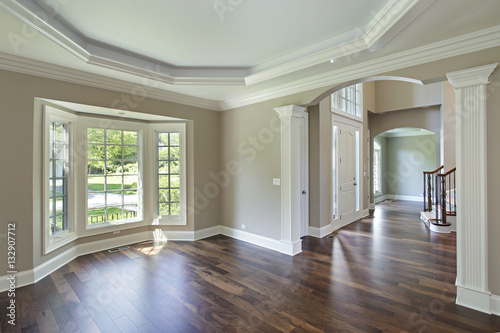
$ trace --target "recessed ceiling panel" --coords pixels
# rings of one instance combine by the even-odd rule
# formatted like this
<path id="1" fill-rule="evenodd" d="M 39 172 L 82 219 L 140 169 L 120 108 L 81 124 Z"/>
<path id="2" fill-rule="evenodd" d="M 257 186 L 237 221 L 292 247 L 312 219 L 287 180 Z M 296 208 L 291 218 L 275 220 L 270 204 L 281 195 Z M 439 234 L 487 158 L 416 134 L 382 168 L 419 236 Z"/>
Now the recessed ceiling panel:
<path id="1" fill-rule="evenodd" d="M 314 45 L 321 43 L 321 48 L 330 47 L 353 38 L 362 36 L 366 31 L 366 27 L 388 1 L 384 0 L 352 0 L 348 1 L 316 0 L 312 1 L 296 0 L 152 0 L 145 1 L 127 0 L 75 0 L 69 1 L 35 0 L 38 4 L 46 9 L 55 11 L 58 20 L 71 29 L 90 39 L 177 66 L 202 67 L 252 67 L 275 58 L 307 47 L 314 52 Z"/>

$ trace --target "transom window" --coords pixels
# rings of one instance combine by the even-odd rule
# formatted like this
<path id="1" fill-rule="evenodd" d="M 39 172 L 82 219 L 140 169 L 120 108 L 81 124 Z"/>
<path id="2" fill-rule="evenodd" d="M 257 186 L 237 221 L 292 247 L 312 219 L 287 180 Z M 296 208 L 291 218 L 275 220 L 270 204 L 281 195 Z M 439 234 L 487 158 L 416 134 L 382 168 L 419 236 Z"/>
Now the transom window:
<path id="1" fill-rule="evenodd" d="M 339 111 L 344 112 L 353 116 L 361 118 L 362 116 L 362 103 L 361 84 L 356 84 L 339 90 L 332 94 L 331 101 L 332 99 L 332 107 Z"/>
<path id="2" fill-rule="evenodd" d="M 110 222 L 118 222 L 138 218 L 138 211 L 139 166 L 138 159 L 139 150 L 138 139 L 138 132 L 113 129 L 87 128 L 87 221 L 88 225 Z"/>

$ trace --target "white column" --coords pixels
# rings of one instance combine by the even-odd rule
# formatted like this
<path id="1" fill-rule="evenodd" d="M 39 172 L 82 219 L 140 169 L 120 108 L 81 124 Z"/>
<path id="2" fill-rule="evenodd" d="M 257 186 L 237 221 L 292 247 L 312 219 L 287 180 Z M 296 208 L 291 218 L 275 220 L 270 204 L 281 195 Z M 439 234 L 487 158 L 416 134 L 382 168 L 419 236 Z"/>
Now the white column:
<path id="1" fill-rule="evenodd" d="M 292 256 L 301 252 L 302 248 L 302 242 L 300 238 L 300 221 L 301 217 L 300 204 L 301 189 L 300 166 L 300 141 L 301 137 L 300 128 L 300 122 L 308 118 L 306 108 L 294 105 L 275 108 L 281 120 L 281 252 Z"/>
<path id="2" fill-rule="evenodd" d="M 487 146 L 486 138 L 487 86 L 489 82 L 489 77 L 498 64 L 494 64 L 446 74 L 449 81 L 455 88 L 456 96 L 456 157 L 457 169 L 456 173 L 457 201 L 457 304 L 490 314 L 490 293 L 488 283 L 488 238 L 487 231 L 488 227 L 487 194 Z"/>

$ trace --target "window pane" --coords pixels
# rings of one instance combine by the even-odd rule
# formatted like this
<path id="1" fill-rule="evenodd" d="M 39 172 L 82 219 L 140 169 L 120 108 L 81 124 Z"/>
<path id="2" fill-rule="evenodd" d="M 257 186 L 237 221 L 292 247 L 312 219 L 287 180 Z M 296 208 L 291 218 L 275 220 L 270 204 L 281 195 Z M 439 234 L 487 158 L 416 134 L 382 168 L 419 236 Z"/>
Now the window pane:
<path id="1" fill-rule="evenodd" d="M 130 160 L 137 160 L 137 155 L 138 147 L 136 146 L 124 146 L 123 149 L 123 159 Z"/>
<path id="2" fill-rule="evenodd" d="M 122 143 L 122 131 L 120 130 L 106 130 L 106 143 L 109 144 L 117 144 L 121 145 Z"/>
<path id="3" fill-rule="evenodd" d="M 172 202 L 179 202 L 180 200 L 180 190 L 176 189 L 177 190 L 172 189 L 170 192 L 171 196 L 171 198 L 170 198 Z"/>
<path id="4" fill-rule="evenodd" d="M 169 133 L 159 133 L 158 136 L 158 146 L 168 146 L 169 144 Z"/>
<path id="5" fill-rule="evenodd" d="M 168 160 L 169 156 L 169 148 L 167 147 L 159 147 L 158 156 L 158 160 Z"/>
<path id="6" fill-rule="evenodd" d="M 57 160 L 55 163 L 56 168 L 56 172 L 55 177 L 65 177 L 65 162 L 63 161 Z"/>
<path id="7" fill-rule="evenodd" d="M 120 145 L 107 145 L 106 148 L 107 149 L 106 154 L 106 158 L 109 160 L 121 160 L 122 158 L 122 146 Z"/>
<path id="8" fill-rule="evenodd" d="M 170 205 L 167 203 L 160 203 L 159 206 L 159 215 L 170 215 Z"/>
<path id="9" fill-rule="evenodd" d="M 110 222 L 113 221 L 118 221 L 123 219 L 123 210 L 122 206 L 118 206 L 114 207 L 108 207 L 106 210 L 106 221 Z"/>
<path id="10" fill-rule="evenodd" d="M 115 160 L 113 161 L 106 161 L 106 175 L 119 175 L 123 174 L 123 169 L 121 160 Z"/>
<path id="11" fill-rule="evenodd" d="M 94 191 L 104 191 L 105 177 L 88 177 L 88 190 L 89 192 Z"/>
<path id="12" fill-rule="evenodd" d="M 105 164 L 104 161 L 89 161 L 87 167 L 87 174 L 90 176 L 96 176 L 98 175 L 103 176 L 104 174 L 104 168 Z"/>
<path id="13" fill-rule="evenodd" d="M 93 145 L 93 144 L 87 146 L 87 155 L 89 160 L 104 160 L 105 158 L 105 150 L 104 145 Z"/>
<path id="14" fill-rule="evenodd" d="M 123 172 L 126 174 L 137 174 L 138 172 L 138 163 L 136 160 L 135 162 L 129 161 L 125 161 L 123 164 Z"/>
<path id="15" fill-rule="evenodd" d="M 65 155 L 66 149 L 65 144 L 63 143 L 58 142 L 54 142 L 53 147 L 53 156 L 51 156 L 55 159 L 65 159 L 66 157 L 66 153 Z"/>
<path id="16" fill-rule="evenodd" d="M 168 202 L 169 200 L 169 190 L 167 189 L 160 189 L 159 192 L 159 201 L 162 202 Z"/>
<path id="17" fill-rule="evenodd" d="M 171 215 L 180 215 L 180 204 L 178 203 L 171 203 L 170 207 L 171 209 Z"/>
<path id="18" fill-rule="evenodd" d="M 180 186 L 180 177 L 178 176 L 170 176 L 170 186 L 173 188 L 179 188 Z"/>
<path id="19" fill-rule="evenodd" d="M 158 176 L 159 184 L 159 188 L 168 188 L 169 186 L 169 177 L 164 175 L 160 175 Z"/>
<path id="20" fill-rule="evenodd" d="M 172 161 L 174 162 L 170 162 L 170 173 L 173 174 L 178 174 L 180 170 L 180 162 L 178 161 Z"/>
<path id="21" fill-rule="evenodd" d="M 90 128 L 88 128 L 87 131 L 87 142 L 90 143 L 104 143 L 104 129 Z"/>
<path id="22" fill-rule="evenodd" d="M 138 176 L 125 176 L 124 179 L 124 188 L 127 189 L 137 189 L 138 185 Z"/>
<path id="23" fill-rule="evenodd" d="M 170 160 L 179 160 L 179 157 L 180 147 L 171 147 L 170 150 Z"/>
<path id="24" fill-rule="evenodd" d="M 56 179 L 54 180 L 55 184 L 55 195 L 53 196 L 60 196 L 66 194 L 65 183 L 65 179 Z"/>
<path id="25" fill-rule="evenodd" d="M 126 145 L 137 145 L 138 141 L 137 142 L 138 134 L 137 132 L 128 131 L 124 131 L 123 134 L 123 143 Z"/>
<path id="26" fill-rule="evenodd" d="M 170 146 L 178 146 L 180 143 L 180 133 L 170 133 Z"/>
<path id="27" fill-rule="evenodd" d="M 121 176 L 109 176 L 107 177 L 106 178 L 106 190 L 121 190 L 122 188 L 123 177 Z"/>
<path id="28" fill-rule="evenodd" d="M 158 164 L 158 173 L 163 174 L 168 173 L 168 169 L 169 163 L 164 161 L 159 161 Z"/>

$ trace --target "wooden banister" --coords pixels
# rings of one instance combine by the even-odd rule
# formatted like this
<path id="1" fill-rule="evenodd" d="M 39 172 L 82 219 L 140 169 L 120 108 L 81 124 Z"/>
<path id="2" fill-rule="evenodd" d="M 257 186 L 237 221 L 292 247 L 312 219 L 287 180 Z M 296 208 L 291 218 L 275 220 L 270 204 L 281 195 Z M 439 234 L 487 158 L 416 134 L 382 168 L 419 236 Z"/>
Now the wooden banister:
<path id="1" fill-rule="evenodd" d="M 422 173 L 427 174 L 433 174 L 439 171 L 444 168 L 444 165 L 441 166 L 435 170 L 433 171 L 425 171 Z"/>
<path id="2" fill-rule="evenodd" d="M 443 174 L 437 174 L 437 176 L 442 176 L 440 177 L 446 176 L 456 171 L 456 167 Z"/>

